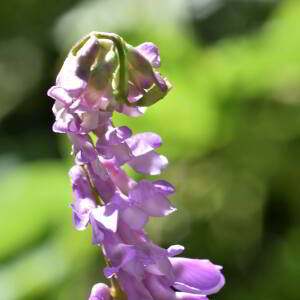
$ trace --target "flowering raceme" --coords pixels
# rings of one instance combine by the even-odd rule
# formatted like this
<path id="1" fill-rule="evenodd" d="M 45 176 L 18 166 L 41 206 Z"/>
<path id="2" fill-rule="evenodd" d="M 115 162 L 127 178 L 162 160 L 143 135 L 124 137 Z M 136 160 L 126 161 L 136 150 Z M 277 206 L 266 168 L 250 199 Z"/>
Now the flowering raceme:
<path id="1" fill-rule="evenodd" d="M 135 134 L 126 126 L 115 127 L 112 120 L 112 115 L 115 111 L 133 117 L 142 115 L 148 107 L 163 98 L 171 88 L 171 83 L 156 70 L 160 67 L 159 49 L 153 44 L 148 42 L 135 47 L 128 44 L 118 35 L 109 33 L 92 32 L 77 43 L 70 51 L 57 77 L 56 84 L 48 91 L 48 95 L 55 100 L 53 107 L 55 118 L 53 131 L 67 134 L 72 144 L 72 152 L 75 157 L 75 164 L 69 171 L 73 194 L 72 208 L 74 225 L 77 230 L 85 230 L 90 224 L 92 228 L 92 243 L 101 246 L 107 263 L 104 276 L 111 279 L 112 287 L 99 283 L 92 288 L 89 300 L 100 300 L 125 299 L 134 300 L 207 299 L 206 295 L 218 292 L 224 286 L 224 278 L 221 272 L 221 267 L 205 260 L 176 257 L 184 250 L 184 246 L 174 245 L 166 249 L 160 248 L 151 241 L 144 229 L 150 217 L 160 217 L 169 215 L 176 210 L 167 197 L 176 191 L 171 184 L 163 180 L 150 181 L 145 179 L 136 182 L 125 173 L 123 167 L 126 163 L 137 172 L 150 175 L 160 174 L 162 169 L 166 167 L 168 162 L 166 157 L 156 152 L 162 143 L 161 136 L 151 132 Z"/>

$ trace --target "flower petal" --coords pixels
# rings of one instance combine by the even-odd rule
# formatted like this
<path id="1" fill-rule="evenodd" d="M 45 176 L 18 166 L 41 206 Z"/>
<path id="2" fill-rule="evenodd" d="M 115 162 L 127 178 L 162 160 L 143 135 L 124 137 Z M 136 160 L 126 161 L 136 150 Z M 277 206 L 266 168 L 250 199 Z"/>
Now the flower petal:
<path id="1" fill-rule="evenodd" d="M 150 42 L 145 42 L 135 47 L 151 64 L 154 68 L 159 68 L 160 66 L 160 55 L 158 47 L 154 44 Z"/>
<path id="2" fill-rule="evenodd" d="M 61 109 L 57 114 L 55 123 L 54 123 L 52 128 L 54 132 L 62 133 L 73 132 L 79 132 L 80 130 L 80 123 L 78 118 L 74 115 L 66 111 L 66 109 Z"/>
<path id="3" fill-rule="evenodd" d="M 175 299 L 178 300 L 210 300 L 204 295 L 200 295 L 187 293 L 181 292 L 176 292 L 175 295 Z"/>
<path id="4" fill-rule="evenodd" d="M 180 254 L 184 251 L 184 247 L 180 245 L 173 245 L 171 246 L 167 249 L 167 251 L 169 256 L 175 256 Z"/>
<path id="5" fill-rule="evenodd" d="M 208 260 L 193 259 L 183 258 L 170 258 L 170 261 L 173 267 L 173 271 L 175 276 L 175 282 L 173 286 L 180 291 L 192 293 L 197 294 L 210 294 L 218 292 L 223 286 L 225 282 L 219 266 L 215 265 Z"/>
<path id="6" fill-rule="evenodd" d="M 153 183 L 153 184 L 157 190 L 161 192 L 161 193 L 165 195 L 169 195 L 175 193 L 175 189 L 172 184 L 164 180 L 158 180 L 154 182 Z"/>
<path id="7" fill-rule="evenodd" d="M 115 207 L 111 207 L 109 204 L 104 206 L 99 206 L 96 208 L 92 210 L 92 215 L 94 219 L 98 222 L 103 229 L 113 231 L 111 232 L 116 232 L 117 228 L 118 220 L 118 210 L 115 209 Z"/>
<path id="8" fill-rule="evenodd" d="M 136 207 L 132 206 L 127 208 L 122 212 L 122 217 L 125 222 L 134 230 L 141 230 L 145 225 L 148 221 L 148 215 L 140 209 Z"/>
<path id="9" fill-rule="evenodd" d="M 107 255 L 112 264 L 112 267 L 105 268 L 104 272 L 105 276 L 111 276 L 118 272 L 123 268 L 135 269 L 137 269 L 133 267 L 137 264 L 136 255 L 137 250 L 135 246 L 125 244 L 117 242 L 117 243 L 104 244 L 104 248 Z"/>
<path id="10" fill-rule="evenodd" d="M 72 190 L 73 198 L 77 200 L 85 199 L 89 199 L 94 202 L 91 188 L 90 188 L 88 180 L 84 171 L 82 167 L 75 165 L 69 171 L 69 176 L 71 180 L 72 186 Z"/>
<path id="11" fill-rule="evenodd" d="M 136 171 L 145 174 L 153 175 L 157 175 L 161 173 L 161 169 L 165 168 L 167 166 L 168 162 L 167 158 L 164 156 L 159 154 L 154 151 L 151 151 L 145 154 L 134 158 L 129 161 L 128 164 Z"/>
<path id="12" fill-rule="evenodd" d="M 147 289 L 142 281 L 139 281 L 135 278 L 129 274 L 123 271 L 120 271 L 119 276 L 120 281 L 123 288 L 129 300 L 154 300 Z"/>
<path id="13" fill-rule="evenodd" d="M 156 191 L 156 190 L 152 183 L 146 180 L 141 180 L 137 185 L 133 187 L 133 189 L 129 191 L 129 199 L 132 204 L 138 207 L 150 216 L 165 216 L 175 211 L 176 210 L 170 203 L 166 197 L 162 194 Z"/>
<path id="14" fill-rule="evenodd" d="M 88 41 L 82 46 L 76 54 L 76 56 L 74 56 L 71 50 L 60 72 L 57 77 L 57 85 L 62 87 L 68 91 L 74 92 L 78 92 L 85 88 L 87 85 L 88 78 L 90 73 L 90 68 L 94 62 L 100 47 L 99 41 L 95 37 L 90 37 Z M 77 93 L 77 98 L 79 95 Z"/>
<path id="15" fill-rule="evenodd" d="M 134 156 L 140 156 L 145 154 L 151 151 L 156 148 L 160 147 L 162 144 L 162 138 L 157 134 L 150 132 L 146 132 L 138 134 L 137 134 L 131 137 L 126 140 L 127 145 L 129 146 Z"/>
<path id="16" fill-rule="evenodd" d="M 62 88 L 57 86 L 53 86 L 48 90 L 47 95 L 54 99 L 59 101 L 65 104 L 71 104 L 73 100 L 73 98 Z"/>
<path id="17" fill-rule="evenodd" d="M 141 116 L 146 112 L 147 108 L 145 107 L 140 106 L 136 107 L 132 107 L 125 105 L 127 104 L 121 104 L 121 102 L 117 108 L 116 106 L 116 110 L 119 112 L 129 116 L 130 117 L 137 117 Z"/>
<path id="18" fill-rule="evenodd" d="M 68 136 L 73 144 L 74 146 L 74 151 L 76 155 L 76 162 L 79 163 L 85 163 L 93 161 L 97 159 L 97 153 L 94 147 L 91 139 L 88 135 L 84 134 L 77 134 L 70 133 Z"/>

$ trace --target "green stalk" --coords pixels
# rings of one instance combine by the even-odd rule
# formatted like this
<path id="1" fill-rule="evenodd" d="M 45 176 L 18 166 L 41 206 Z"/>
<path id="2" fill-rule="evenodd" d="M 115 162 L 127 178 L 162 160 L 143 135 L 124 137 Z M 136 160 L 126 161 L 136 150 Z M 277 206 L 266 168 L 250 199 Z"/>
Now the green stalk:
<path id="1" fill-rule="evenodd" d="M 108 39 L 114 42 L 115 45 L 117 49 L 119 60 L 120 71 L 119 76 L 119 80 L 118 87 L 116 93 L 116 97 L 122 101 L 126 101 L 126 100 L 128 96 L 128 85 L 127 56 L 125 44 L 125 42 L 119 35 L 112 33 L 93 32 L 89 35 L 93 35 L 97 38 L 104 39 Z"/>

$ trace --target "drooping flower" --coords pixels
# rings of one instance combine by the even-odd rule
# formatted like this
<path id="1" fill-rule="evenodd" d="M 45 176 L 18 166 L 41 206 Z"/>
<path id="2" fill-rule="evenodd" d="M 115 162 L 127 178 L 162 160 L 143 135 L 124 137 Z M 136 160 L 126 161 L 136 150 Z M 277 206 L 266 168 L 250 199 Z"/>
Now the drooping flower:
<path id="1" fill-rule="evenodd" d="M 92 243 L 100 245 L 108 263 L 103 275 L 112 280 L 112 288 L 100 283 L 95 285 L 92 289 L 89 300 L 115 300 L 119 299 L 140 300 L 207 300 L 206 295 L 218 292 L 225 283 L 220 267 L 207 260 L 191 259 L 173 256 L 179 255 L 184 250 L 183 246 L 177 245 L 164 249 L 154 244 L 148 236 L 144 229 L 150 217 L 164 217 L 176 211 L 167 197 L 176 191 L 171 184 L 163 180 L 152 181 L 144 179 L 137 182 L 127 175 L 123 167 L 127 164 L 137 172 L 150 175 L 157 175 L 168 165 L 168 159 L 156 151 L 162 144 L 162 138 L 157 134 L 149 132 L 135 134 L 126 126 L 115 127 L 111 118 L 115 111 L 135 117 L 144 113 L 147 107 L 164 98 L 172 86 L 157 70 L 160 66 L 159 49 L 153 43 L 144 43 L 136 47 L 131 46 L 115 34 L 93 32 L 76 44 L 70 51 L 56 80 L 56 85 L 48 91 L 48 95 L 55 100 L 53 107 L 55 118 L 53 132 L 66 133 L 72 145 L 72 153 L 75 157 L 75 164 L 70 170 L 69 174 L 71 181 L 74 201 L 71 205 L 75 228 L 80 231 L 92 226 Z"/>

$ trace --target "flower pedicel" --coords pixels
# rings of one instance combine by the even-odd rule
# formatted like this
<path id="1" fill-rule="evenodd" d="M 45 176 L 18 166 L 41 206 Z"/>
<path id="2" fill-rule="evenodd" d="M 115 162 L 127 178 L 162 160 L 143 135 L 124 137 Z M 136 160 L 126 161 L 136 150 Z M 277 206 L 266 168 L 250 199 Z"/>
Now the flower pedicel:
<path id="1" fill-rule="evenodd" d="M 67 134 L 72 144 L 72 152 L 75 156 L 75 164 L 69 171 L 74 199 L 72 206 L 74 224 L 77 230 L 83 230 L 92 225 L 92 243 L 101 246 L 107 265 L 103 274 L 111 280 L 111 288 L 102 283 L 95 284 L 91 292 L 89 300 L 116 300 L 120 299 L 137 300 L 165 300 L 180 299 L 184 300 L 207 299 L 206 295 L 218 292 L 224 286 L 224 278 L 221 272 L 221 267 L 205 260 L 176 257 L 184 250 L 184 246 L 174 245 L 166 249 L 161 248 L 153 243 L 144 230 L 149 218 L 167 216 L 176 210 L 167 198 L 176 191 L 170 183 L 162 180 L 150 181 L 144 179 L 136 182 L 125 173 L 123 167 L 126 163 L 137 172 L 144 174 L 157 175 L 167 166 L 168 159 L 155 151 L 162 145 L 162 138 L 155 133 L 147 132 L 133 135 L 131 129 L 125 126 L 115 127 L 112 121 L 112 115 L 115 111 L 133 117 L 142 115 L 148 107 L 166 96 L 172 85 L 157 70 L 160 66 L 159 50 L 154 44 L 147 42 L 135 47 L 128 44 L 118 35 L 110 33 L 92 32 L 77 43 L 70 51 L 57 77 L 56 84 L 48 91 L 48 95 L 55 100 L 53 107 L 55 119 L 52 131 Z M 91 135 L 96 136 L 96 143 L 92 140 Z"/>

